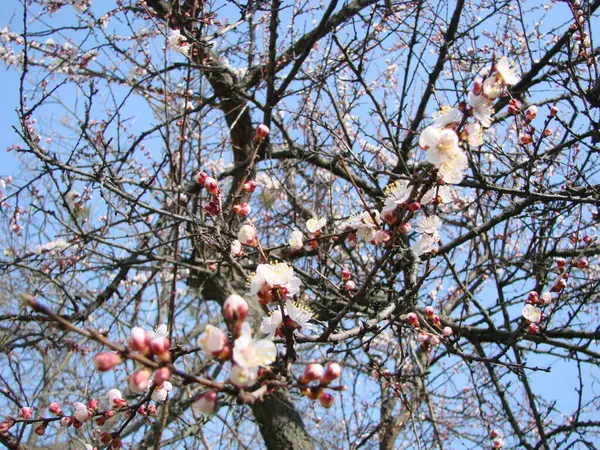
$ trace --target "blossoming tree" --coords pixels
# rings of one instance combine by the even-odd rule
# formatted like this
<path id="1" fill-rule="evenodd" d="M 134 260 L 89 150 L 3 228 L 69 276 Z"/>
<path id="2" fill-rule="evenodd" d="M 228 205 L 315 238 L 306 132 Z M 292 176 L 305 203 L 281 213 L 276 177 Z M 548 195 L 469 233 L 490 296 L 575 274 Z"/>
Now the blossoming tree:
<path id="1" fill-rule="evenodd" d="M 600 356 L 598 318 L 599 125 L 600 75 L 592 30 L 598 27 L 600 1 L 432 1 L 360 0 L 323 2 L 163 0 L 9 0 L 12 16 L 0 34 L 0 56 L 19 87 L 11 154 L 19 168 L 4 167 L 0 181 L 3 292 L 0 307 L 0 442 L 8 449 L 63 448 L 164 449 L 232 447 L 282 449 L 594 448 L 599 436 L 597 381 Z"/>

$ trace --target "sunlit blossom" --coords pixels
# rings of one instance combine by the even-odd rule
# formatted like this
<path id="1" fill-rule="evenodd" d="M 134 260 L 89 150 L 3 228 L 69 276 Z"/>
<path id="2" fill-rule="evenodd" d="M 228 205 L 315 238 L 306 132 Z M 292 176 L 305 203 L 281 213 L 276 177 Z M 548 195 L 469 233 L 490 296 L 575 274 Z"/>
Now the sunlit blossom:
<path id="1" fill-rule="evenodd" d="M 289 239 L 289 243 L 290 247 L 294 250 L 298 250 L 302 249 L 303 245 L 303 237 L 302 232 L 298 230 L 294 230 L 291 234 Z"/>
<path id="2" fill-rule="evenodd" d="M 307 230 L 312 233 L 316 233 L 320 231 L 326 224 L 327 220 L 324 218 L 318 218 L 314 217 L 310 219 L 306 222 L 306 224 Z"/>
<path id="3" fill-rule="evenodd" d="M 541 309 L 531 304 L 526 304 L 523 309 L 522 312 L 522 316 L 528 321 L 532 323 L 539 323 L 541 320 Z"/>
<path id="4" fill-rule="evenodd" d="M 472 109 L 473 114 L 474 118 L 478 120 L 481 125 L 486 128 L 491 126 L 492 121 L 493 107 L 493 103 L 490 99 L 483 95 L 476 95 L 469 91 L 468 98 L 468 102 Z"/>
<path id="5" fill-rule="evenodd" d="M 172 385 L 169 381 L 165 381 L 161 386 L 156 386 L 152 392 L 151 399 L 156 402 L 164 402 L 167 398 L 169 393 L 172 389 Z"/>
<path id="6" fill-rule="evenodd" d="M 240 336 L 234 341 L 233 356 L 234 362 L 241 367 L 249 369 L 254 369 L 260 366 L 265 367 L 275 361 L 277 354 L 276 346 L 270 339 L 262 339 L 258 340 L 252 338 L 251 329 L 249 324 L 246 321 L 242 326 L 242 331 Z"/>
<path id="7" fill-rule="evenodd" d="M 294 275 L 294 271 L 292 267 L 287 264 L 282 262 L 273 264 L 259 264 L 257 268 L 256 273 L 252 278 L 250 282 L 250 293 L 257 296 L 267 302 L 272 301 L 273 291 L 276 288 L 282 300 L 288 296 L 292 296 L 298 293 L 301 283 L 300 279 Z"/>
<path id="8" fill-rule="evenodd" d="M 190 46 L 187 42 L 187 38 L 181 34 L 180 30 L 171 30 L 167 40 L 167 46 L 169 49 L 187 56 L 189 55 Z"/>
<path id="9" fill-rule="evenodd" d="M 287 316 L 287 320 L 286 325 L 297 330 L 309 330 L 314 329 L 314 326 L 308 322 L 312 319 L 313 314 L 311 310 L 303 304 L 293 302 L 288 298 L 284 311 Z M 260 330 L 271 337 L 275 335 L 282 335 L 281 329 L 283 324 L 281 309 L 278 305 L 277 308 L 273 310 L 271 314 L 262 319 Z"/>

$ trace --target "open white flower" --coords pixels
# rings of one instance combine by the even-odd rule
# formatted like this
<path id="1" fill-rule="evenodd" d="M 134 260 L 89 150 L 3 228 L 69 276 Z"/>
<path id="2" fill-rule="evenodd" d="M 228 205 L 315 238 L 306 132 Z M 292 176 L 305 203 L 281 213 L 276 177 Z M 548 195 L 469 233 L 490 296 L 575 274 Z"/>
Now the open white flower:
<path id="1" fill-rule="evenodd" d="M 318 218 L 314 217 L 310 219 L 306 222 L 306 224 L 307 230 L 312 233 L 315 233 L 320 231 L 326 224 L 326 218 Z"/>
<path id="2" fill-rule="evenodd" d="M 456 108 L 451 108 L 447 106 L 441 109 L 438 113 L 434 114 L 435 121 L 433 126 L 439 128 L 443 128 L 453 123 L 460 123 L 462 117 L 462 113 Z"/>
<path id="3" fill-rule="evenodd" d="M 473 116 L 478 120 L 481 125 L 486 128 L 490 126 L 492 122 L 493 106 L 493 102 L 487 97 L 483 95 L 476 95 L 469 91 L 468 97 L 468 101 L 473 110 Z"/>
<path id="4" fill-rule="evenodd" d="M 244 367 L 234 364 L 232 367 L 229 379 L 231 383 L 240 388 L 244 388 L 252 385 L 256 382 L 258 369 L 256 368 L 248 368 Z"/>
<path id="5" fill-rule="evenodd" d="M 289 240 L 289 243 L 290 247 L 294 250 L 298 250 L 302 249 L 303 245 L 303 236 L 301 231 L 297 230 L 296 230 L 291 233 Z"/>
<path id="6" fill-rule="evenodd" d="M 295 303 L 288 299 L 284 310 L 288 320 L 286 323 L 287 326 L 297 330 L 306 329 L 310 330 L 315 328 L 314 326 L 308 322 L 312 319 L 313 313 L 309 308 L 299 303 Z M 278 306 L 269 316 L 263 318 L 260 329 L 264 333 L 271 337 L 275 335 L 283 336 L 282 329 L 281 329 L 284 323 L 282 316 L 281 310 Z"/>
<path id="7" fill-rule="evenodd" d="M 187 38 L 181 34 L 180 30 L 172 30 L 168 37 L 167 43 L 167 47 L 172 50 L 187 56 L 189 55 L 190 46 L 187 42 Z"/>
<path id="8" fill-rule="evenodd" d="M 398 206 L 401 206 L 409 200 L 412 189 L 410 185 L 409 181 L 403 180 L 397 180 L 392 184 L 388 186 L 385 190 L 386 200 L 385 198 L 384 210 L 394 209 Z"/>
<path id="9" fill-rule="evenodd" d="M 474 147 L 478 147 L 483 145 L 483 130 L 481 125 L 477 122 L 471 123 L 466 126 L 465 129 L 467 133 L 467 138 L 469 146 Z"/>
<path id="10" fill-rule="evenodd" d="M 266 367 L 276 360 L 277 353 L 276 346 L 271 340 L 265 339 L 253 339 L 251 333 L 251 329 L 248 323 L 243 322 L 241 335 L 234 341 L 233 358 L 234 362 L 242 368 L 253 369 L 260 367 L 258 366 Z"/>
<path id="11" fill-rule="evenodd" d="M 73 417 L 79 421 L 80 422 L 85 422 L 90 418 L 89 411 L 89 410 L 86 405 L 80 402 L 74 402 L 73 404 L 74 408 Z"/>
<path id="12" fill-rule="evenodd" d="M 438 169 L 438 174 L 443 181 L 448 184 L 457 184 L 461 182 L 465 175 L 465 173 L 468 168 L 468 160 L 466 154 L 461 150 L 451 159 L 443 162 Z"/>
<path id="13" fill-rule="evenodd" d="M 452 187 L 445 185 L 441 186 L 435 186 L 427 191 L 423 196 L 421 200 L 421 204 L 428 204 L 437 197 L 438 201 L 442 203 L 450 203 L 452 200 Z"/>
<path id="14" fill-rule="evenodd" d="M 439 168 L 441 164 L 454 158 L 456 154 L 461 152 L 459 145 L 459 138 L 455 131 L 448 129 L 441 129 L 433 126 L 429 126 L 423 130 L 419 138 L 419 144 L 423 149 L 427 150 L 427 160 L 437 168 Z"/>
<path id="15" fill-rule="evenodd" d="M 164 383 L 160 386 L 156 386 L 152 394 L 151 399 L 156 402 L 162 402 L 166 400 L 169 392 L 172 390 L 172 384 L 168 381 L 164 381 Z"/>
<path id="16" fill-rule="evenodd" d="M 415 244 L 411 247 L 413 251 L 417 257 L 430 252 L 437 248 L 437 243 L 439 242 L 440 238 L 439 234 L 436 232 L 432 234 L 420 234 L 419 238 Z"/>
<path id="17" fill-rule="evenodd" d="M 514 85 L 518 83 L 520 79 L 516 74 L 513 67 L 513 63 L 505 56 L 502 56 L 496 65 L 496 69 L 500 77 L 502 82 L 506 85 Z"/>
<path id="18" fill-rule="evenodd" d="M 416 230 L 419 233 L 423 233 L 432 234 L 436 233 L 439 229 L 441 225 L 441 221 L 439 217 L 435 215 L 432 215 L 428 217 L 423 217 L 418 220 Z"/>
<path id="19" fill-rule="evenodd" d="M 150 331 L 149 333 L 152 338 L 159 337 L 168 337 L 168 329 L 166 324 L 162 324 L 158 326 L 155 329 Z"/>
<path id="20" fill-rule="evenodd" d="M 288 296 L 292 296 L 298 293 L 301 283 L 300 279 L 294 275 L 293 268 L 284 262 L 272 264 L 259 264 L 256 273 L 251 280 L 250 285 L 250 294 L 255 295 L 265 302 L 268 303 L 274 299 L 272 290 L 277 289 L 282 300 Z"/>
<path id="21" fill-rule="evenodd" d="M 208 324 L 199 339 L 199 344 L 203 352 L 209 357 L 217 357 L 225 348 L 227 342 L 227 338 L 223 332 L 218 328 L 212 325 Z"/>
<path id="22" fill-rule="evenodd" d="M 541 309 L 531 304 L 526 304 L 523 309 L 522 312 L 523 317 L 528 321 L 532 323 L 539 323 L 541 320 Z"/>

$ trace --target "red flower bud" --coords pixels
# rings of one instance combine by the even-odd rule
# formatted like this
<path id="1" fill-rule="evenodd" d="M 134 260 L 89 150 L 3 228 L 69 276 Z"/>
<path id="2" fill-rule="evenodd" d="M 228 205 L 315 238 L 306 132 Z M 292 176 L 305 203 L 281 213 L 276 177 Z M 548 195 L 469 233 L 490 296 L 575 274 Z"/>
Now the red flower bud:
<path id="1" fill-rule="evenodd" d="M 119 364 L 123 361 L 120 355 L 116 353 L 110 352 L 102 352 L 95 355 L 94 362 L 97 370 L 101 372 L 107 371 L 113 368 Z"/>
<path id="2" fill-rule="evenodd" d="M 324 373 L 320 380 L 324 384 L 328 384 L 332 381 L 340 377 L 341 373 L 341 366 L 336 362 L 329 362 L 326 367 Z"/>
<path id="3" fill-rule="evenodd" d="M 28 407 L 25 407 L 21 408 L 21 416 L 22 418 L 27 420 L 31 419 L 33 415 L 33 412 L 32 408 Z"/>
<path id="4" fill-rule="evenodd" d="M 62 415 L 62 410 L 60 406 L 57 402 L 53 402 L 49 404 L 48 409 L 52 414 L 58 415 Z"/>
<path id="5" fill-rule="evenodd" d="M 429 318 L 432 318 L 434 314 L 434 308 L 431 306 L 426 306 L 424 310 L 425 315 Z"/>
<path id="6" fill-rule="evenodd" d="M 319 401 L 322 406 L 326 408 L 330 408 L 333 404 L 334 402 L 334 398 L 332 394 L 321 391 L 319 395 Z"/>
<path id="7" fill-rule="evenodd" d="M 257 127 L 256 132 L 255 138 L 257 141 L 261 141 L 268 137 L 270 132 L 269 128 L 264 124 L 262 124 Z"/>
<path id="8" fill-rule="evenodd" d="M 320 379 L 324 374 L 324 369 L 322 365 L 317 363 L 311 363 L 313 364 L 308 364 L 306 368 L 303 375 L 300 379 L 300 384 L 307 384 L 313 381 Z"/>
<path id="9" fill-rule="evenodd" d="M 408 313 L 407 318 L 408 323 L 414 327 L 417 327 L 419 324 L 419 322 L 417 314 L 413 312 L 409 312 L 411 313 Z"/>
<path id="10" fill-rule="evenodd" d="M 346 268 L 344 268 L 341 273 L 342 280 L 346 281 L 350 279 L 351 277 L 351 271 Z"/>

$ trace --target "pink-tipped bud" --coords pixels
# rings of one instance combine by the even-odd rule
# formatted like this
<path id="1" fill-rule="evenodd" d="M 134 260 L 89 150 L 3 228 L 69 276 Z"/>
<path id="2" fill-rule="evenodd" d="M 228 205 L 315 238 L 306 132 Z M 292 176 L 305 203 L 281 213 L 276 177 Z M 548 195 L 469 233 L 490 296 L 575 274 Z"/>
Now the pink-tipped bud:
<path id="1" fill-rule="evenodd" d="M 66 428 L 67 427 L 71 426 L 73 424 L 74 420 L 73 418 L 69 416 L 64 416 L 66 417 L 62 417 L 60 421 L 61 426 Z"/>
<path id="2" fill-rule="evenodd" d="M 383 209 L 381 212 L 381 219 L 387 223 L 391 225 L 395 224 L 397 217 L 396 209 L 395 208 L 393 209 Z"/>
<path id="3" fill-rule="evenodd" d="M 588 267 L 588 260 L 584 258 L 582 258 L 577 261 L 576 266 L 580 269 L 584 269 Z"/>
<path id="4" fill-rule="evenodd" d="M 419 333 L 417 336 L 417 340 L 419 343 L 423 343 L 428 341 L 430 336 L 428 334 L 424 333 Z"/>
<path id="5" fill-rule="evenodd" d="M 519 136 L 519 143 L 522 145 L 527 145 L 531 143 L 532 141 L 532 136 L 528 133 L 524 133 Z"/>
<path id="6" fill-rule="evenodd" d="M 434 308 L 431 306 L 426 306 L 424 309 L 424 313 L 428 318 L 432 318 L 434 314 Z"/>
<path id="7" fill-rule="evenodd" d="M 109 432 L 102 432 L 100 436 L 100 439 L 101 443 L 105 444 L 109 444 L 112 442 L 113 438 L 112 434 Z"/>
<path id="8" fill-rule="evenodd" d="M 170 355 L 169 350 L 170 346 L 170 342 L 168 338 L 164 336 L 156 336 L 151 340 L 150 344 L 150 348 L 151 352 L 157 356 L 160 360 L 165 362 L 170 360 Z"/>
<path id="9" fill-rule="evenodd" d="M 532 303 L 537 303 L 539 300 L 539 294 L 535 291 L 530 291 L 528 294 L 528 301 Z"/>
<path id="10" fill-rule="evenodd" d="M 247 203 L 243 203 L 241 204 L 237 204 L 232 207 L 233 211 L 241 217 L 247 217 L 251 212 L 251 208 L 249 204 Z"/>
<path id="11" fill-rule="evenodd" d="M 162 367 L 158 369 L 157 369 L 154 375 L 153 379 L 155 384 L 159 386 L 163 385 L 164 382 L 169 380 L 169 379 L 171 375 L 171 369 L 168 367 Z"/>
<path id="12" fill-rule="evenodd" d="M 20 414 L 22 418 L 27 420 L 31 419 L 33 415 L 33 411 L 32 408 L 28 407 L 22 407 L 21 410 Z"/>
<path id="13" fill-rule="evenodd" d="M 149 404 L 147 408 L 147 414 L 150 415 L 154 415 L 156 413 L 157 409 L 156 405 L 154 404 Z"/>
<path id="14" fill-rule="evenodd" d="M 207 177 L 204 181 L 204 186 L 211 195 L 216 196 L 218 195 L 218 190 L 219 192 L 218 185 L 218 181 L 215 179 L 211 177 Z"/>
<path id="15" fill-rule="evenodd" d="M 499 431 L 496 429 L 494 429 L 490 431 L 490 438 L 493 439 L 494 439 L 499 436 Z"/>
<path id="16" fill-rule="evenodd" d="M 414 212 L 418 211 L 421 207 L 421 204 L 418 202 L 413 202 L 409 204 L 408 209 L 410 212 Z"/>
<path id="17" fill-rule="evenodd" d="M 567 281 L 563 278 L 559 279 L 551 291 L 555 292 L 561 292 L 567 285 Z"/>
<path id="18" fill-rule="evenodd" d="M 321 405 L 325 408 L 330 408 L 333 404 L 334 402 L 334 398 L 332 394 L 322 391 L 321 391 L 318 398 Z"/>
<path id="19" fill-rule="evenodd" d="M 215 391 L 208 391 L 202 395 L 196 402 L 194 406 L 200 412 L 206 415 L 209 415 L 215 412 L 217 408 L 217 404 L 218 396 Z"/>
<path id="20" fill-rule="evenodd" d="M 594 239 L 589 235 L 585 235 L 583 239 L 584 243 L 588 245 L 590 245 L 593 241 Z"/>
<path id="21" fill-rule="evenodd" d="M 149 380 L 151 375 L 151 371 L 147 368 L 143 368 L 136 371 L 128 377 L 128 386 L 131 391 L 137 394 L 141 394 L 145 392 L 148 386 Z"/>
<path id="22" fill-rule="evenodd" d="M 349 269 L 345 268 L 343 270 L 342 268 L 341 274 L 342 280 L 346 281 L 350 279 L 351 277 L 351 273 Z"/>
<path id="23" fill-rule="evenodd" d="M 543 132 L 543 136 L 545 137 L 549 137 L 553 134 L 553 130 L 551 129 L 545 129 Z"/>
<path id="24" fill-rule="evenodd" d="M 262 124 L 257 127 L 256 132 L 255 138 L 257 141 L 261 141 L 268 137 L 270 132 L 269 128 L 264 124 Z"/>
<path id="25" fill-rule="evenodd" d="M 321 381 L 323 384 L 327 384 L 340 377 L 341 373 L 341 366 L 336 362 L 331 362 L 326 365 L 325 371 L 322 377 L 321 376 Z"/>
<path id="26" fill-rule="evenodd" d="M 548 305 L 551 303 L 552 299 L 552 295 L 550 292 L 546 292 L 542 295 L 541 300 L 544 305 Z"/>
<path id="27" fill-rule="evenodd" d="M 513 98 L 509 102 L 508 109 L 508 113 L 511 114 L 515 114 L 519 112 L 520 110 L 521 105 L 519 101 L 518 100 Z"/>
<path id="28" fill-rule="evenodd" d="M 444 327 L 444 328 L 442 331 L 444 337 L 448 338 L 452 336 L 453 335 L 453 331 L 451 327 L 447 326 L 448 327 Z"/>
<path id="29" fill-rule="evenodd" d="M 244 182 L 243 188 L 242 186 L 243 191 L 250 193 L 254 192 L 257 187 L 257 183 L 253 180 L 250 180 L 245 183 Z"/>
<path id="30" fill-rule="evenodd" d="M 237 234 L 238 239 L 242 244 L 247 245 L 255 248 L 258 244 L 257 234 L 256 230 L 252 225 L 246 224 L 241 227 Z"/>
<path id="31" fill-rule="evenodd" d="M 97 370 L 101 372 L 107 371 L 113 368 L 124 361 L 119 354 L 111 352 L 102 352 L 95 355 L 94 362 Z"/>
<path id="32" fill-rule="evenodd" d="M 375 237 L 375 241 L 378 243 L 387 243 L 391 238 L 391 236 L 389 232 L 379 229 L 381 230 L 377 230 Z"/>
<path id="33" fill-rule="evenodd" d="M 344 289 L 349 292 L 354 291 L 356 288 L 356 283 L 352 280 L 347 280 L 344 286 Z"/>
<path id="34" fill-rule="evenodd" d="M 439 336 L 435 335 L 432 335 L 430 338 L 429 342 L 431 346 L 435 346 L 439 345 L 441 341 L 440 340 Z"/>
<path id="35" fill-rule="evenodd" d="M 202 187 L 206 186 L 205 185 L 205 181 L 208 176 L 205 172 L 200 172 L 196 175 L 195 179 L 196 183 Z"/>
<path id="36" fill-rule="evenodd" d="M 566 267 L 567 261 L 565 258 L 559 258 L 556 260 L 557 268 L 561 271 Z"/>
<path id="37" fill-rule="evenodd" d="M 240 296 L 236 294 L 231 294 L 226 300 L 223 305 L 222 312 L 223 317 L 227 320 L 235 323 L 244 321 L 248 314 L 248 303 Z"/>
<path id="38" fill-rule="evenodd" d="M 203 352 L 210 357 L 219 357 L 224 351 L 226 349 L 227 339 L 226 335 L 218 328 L 212 325 L 208 324 L 199 339 L 199 344 Z"/>
<path id="39" fill-rule="evenodd" d="M 300 380 L 300 384 L 307 384 L 311 382 L 315 381 L 321 378 L 324 374 L 324 369 L 322 365 L 317 363 L 313 363 L 306 366 L 304 373 Z"/>
<path id="40" fill-rule="evenodd" d="M 98 400 L 93 398 L 89 398 L 87 404 L 87 408 L 90 410 L 95 411 L 98 409 L 99 403 L 98 405 Z"/>
<path id="41" fill-rule="evenodd" d="M 432 320 L 434 324 L 434 325 L 439 326 L 441 325 L 441 321 L 438 315 L 434 315 L 432 316 Z"/>
<path id="42" fill-rule="evenodd" d="M 62 410 L 60 406 L 57 402 L 53 402 L 49 404 L 48 409 L 50 413 L 57 415 L 62 415 Z"/>
<path id="43" fill-rule="evenodd" d="M 36 430 L 34 430 L 36 434 L 41 436 L 45 434 L 46 428 L 46 423 L 43 423 L 34 429 Z"/>
<path id="44" fill-rule="evenodd" d="M 538 325 L 534 323 L 530 323 L 528 329 L 529 332 L 533 334 L 538 334 L 539 332 L 539 327 Z"/>
<path id="45" fill-rule="evenodd" d="M 419 322 L 417 314 L 413 312 L 411 312 L 407 314 L 407 319 L 408 323 L 414 327 L 415 327 L 419 326 Z"/>
<path id="46" fill-rule="evenodd" d="M 556 117 L 556 116 L 559 111 L 559 110 L 556 106 L 552 106 L 550 112 L 549 117 L 554 118 L 552 117 Z"/>
<path id="47" fill-rule="evenodd" d="M 7 434 L 14 423 L 13 421 L 5 420 L 7 421 L 0 422 L 0 435 L 2 435 Z"/>
<path id="48" fill-rule="evenodd" d="M 400 234 L 406 235 L 410 233 L 412 227 L 411 227 L 410 223 L 406 222 L 399 226 L 398 230 Z"/>
<path id="49" fill-rule="evenodd" d="M 142 415 L 142 416 L 146 415 L 147 412 L 145 407 L 144 405 L 140 405 L 137 410 L 138 414 Z"/>
<path id="50" fill-rule="evenodd" d="M 139 327 L 134 327 L 131 331 L 128 341 L 130 349 L 144 354 L 148 353 L 150 344 L 150 336 L 143 328 Z"/>
<path id="51" fill-rule="evenodd" d="M 530 122 L 536 118 L 537 114 L 537 106 L 535 105 L 531 105 L 530 108 L 529 106 L 525 112 L 525 114 L 526 120 Z"/>

